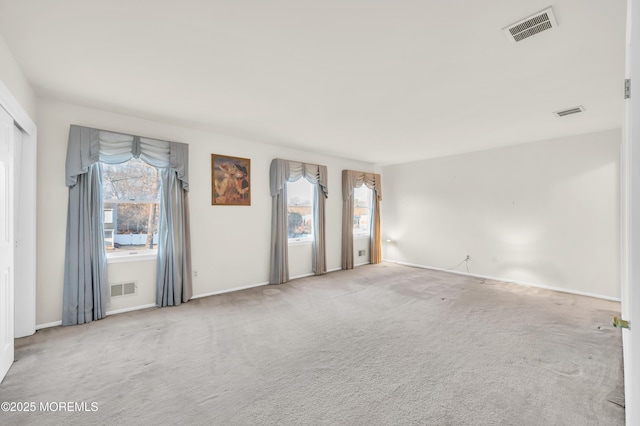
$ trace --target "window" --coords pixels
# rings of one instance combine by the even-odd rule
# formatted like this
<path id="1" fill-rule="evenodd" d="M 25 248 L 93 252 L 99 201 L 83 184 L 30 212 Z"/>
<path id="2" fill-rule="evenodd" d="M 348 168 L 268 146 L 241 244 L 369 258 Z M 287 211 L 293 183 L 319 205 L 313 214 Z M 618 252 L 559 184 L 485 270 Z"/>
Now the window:
<path id="1" fill-rule="evenodd" d="M 288 234 L 289 242 L 296 241 L 313 241 L 313 215 L 314 185 L 309 182 L 304 177 L 294 182 L 287 182 L 287 208 Z"/>
<path id="2" fill-rule="evenodd" d="M 353 221 L 353 236 L 369 236 L 370 234 L 371 211 L 372 199 L 372 190 L 363 185 L 362 187 L 354 188 L 353 195 L 354 202 Z"/>
<path id="3" fill-rule="evenodd" d="M 138 159 L 132 159 L 125 163 L 111 165 L 107 164 L 102 164 L 104 212 L 104 224 L 105 242 L 107 254 L 127 251 L 130 255 L 156 249 L 159 218 L 159 202 L 160 182 L 158 170 Z"/>

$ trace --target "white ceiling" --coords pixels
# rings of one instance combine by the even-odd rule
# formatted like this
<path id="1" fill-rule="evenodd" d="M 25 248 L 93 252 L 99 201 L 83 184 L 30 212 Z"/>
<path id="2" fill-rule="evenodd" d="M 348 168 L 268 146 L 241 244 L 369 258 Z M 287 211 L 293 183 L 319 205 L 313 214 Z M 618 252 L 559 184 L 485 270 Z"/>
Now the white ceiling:
<path id="1" fill-rule="evenodd" d="M 617 0 L 191 0 L 0 0 L 0 32 L 39 96 L 247 138 L 381 164 L 404 162 L 619 127 L 623 120 L 623 95 L 626 1 Z M 552 5 L 559 27 L 517 44 L 509 43 L 501 28 Z M 587 112 L 558 119 L 552 111 L 582 105 Z"/>

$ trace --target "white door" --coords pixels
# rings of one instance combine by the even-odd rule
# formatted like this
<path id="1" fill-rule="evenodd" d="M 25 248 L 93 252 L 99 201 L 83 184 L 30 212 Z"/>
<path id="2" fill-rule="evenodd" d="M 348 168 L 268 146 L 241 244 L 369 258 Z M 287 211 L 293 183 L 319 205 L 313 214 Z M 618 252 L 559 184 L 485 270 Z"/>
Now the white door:
<path id="1" fill-rule="evenodd" d="M 640 0 L 628 0 L 626 67 L 626 78 L 631 80 L 631 96 L 626 100 L 624 165 L 625 169 L 624 180 L 624 198 L 626 202 L 623 212 L 625 216 L 623 240 L 625 243 L 622 286 L 622 317 L 630 322 L 630 329 L 622 329 L 623 343 L 625 393 L 626 409 L 626 425 L 631 426 L 640 424 L 640 358 L 640 336 L 634 338 L 633 333 L 637 333 L 640 328 L 640 50 Z"/>
<path id="2" fill-rule="evenodd" d="M 0 106 L 0 382 L 4 377 L 14 361 L 14 275 L 13 267 L 14 255 L 13 235 L 14 229 L 14 172 L 13 145 L 14 123 L 12 117 Z"/>

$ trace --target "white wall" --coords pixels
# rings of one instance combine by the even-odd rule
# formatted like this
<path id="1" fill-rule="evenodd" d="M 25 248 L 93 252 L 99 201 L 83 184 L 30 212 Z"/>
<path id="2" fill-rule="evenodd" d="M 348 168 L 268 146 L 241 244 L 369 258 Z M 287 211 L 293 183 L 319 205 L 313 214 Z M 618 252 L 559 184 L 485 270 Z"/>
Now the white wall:
<path id="1" fill-rule="evenodd" d="M 354 266 L 364 265 L 370 263 L 370 239 L 367 237 L 354 237 L 353 252 Z M 361 256 L 358 253 L 364 249 L 365 254 Z"/>
<path id="2" fill-rule="evenodd" d="M 38 107 L 39 127 L 38 166 L 38 241 L 37 324 L 47 324 L 61 320 L 67 199 L 67 189 L 64 184 L 65 157 L 69 127 L 73 124 L 187 143 L 190 149 L 190 196 L 193 268 L 198 273 L 194 280 L 194 296 L 268 282 L 269 277 L 271 202 L 269 191 L 269 165 L 274 157 L 322 164 L 328 166 L 329 192 L 326 207 L 327 266 L 330 271 L 341 267 L 341 173 L 344 168 L 374 172 L 374 167 L 370 164 L 240 139 L 221 135 L 52 101 L 40 100 Z M 211 153 L 251 158 L 252 205 L 248 207 L 211 206 Z M 142 266 L 129 263 L 110 264 L 108 271 L 112 283 L 134 280 L 141 286 L 154 281 L 148 278 L 155 265 L 146 261 Z M 311 273 L 310 246 L 295 246 L 290 248 L 291 276 Z M 155 294 L 139 287 L 139 295 L 114 300 L 108 311 L 155 303 Z M 308 260 L 308 264 L 294 263 L 298 257 Z"/>
<path id="3" fill-rule="evenodd" d="M 155 285 L 156 269 L 156 260 L 145 260 L 125 263 L 109 263 L 107 270 L 108 278 L 110 284 L 115 284 L 135 281 L 137 289 L 135 295 L 129 295 L 121 297 L 115 297 L 111 299 L 107 312 L 110 312 L 129 309 L 133 307 L 155 305 L 156 299 Z"/>
<path id="4" fill-rule="evenodd" d="M 36 122 L 37 102 L 37 98 L 35 93 L 28 82 L 22 71 L 1 35 L 0 38 L 0 80 L 8 89 L 32 120 Z"/>
<path id="5" fill-rule="evenodd" d="M 473 274 L 614 298 L 619 298 L 619 185 L 621 130 L 602 132 L 557 139 L 412 163 L 383 167 L 383 255 L 385 259 L 417 265 L 445 269 L 452 268 L 470 254 L 469 270 Z M 457 271 L 466 272 L 463 264 Z"/>

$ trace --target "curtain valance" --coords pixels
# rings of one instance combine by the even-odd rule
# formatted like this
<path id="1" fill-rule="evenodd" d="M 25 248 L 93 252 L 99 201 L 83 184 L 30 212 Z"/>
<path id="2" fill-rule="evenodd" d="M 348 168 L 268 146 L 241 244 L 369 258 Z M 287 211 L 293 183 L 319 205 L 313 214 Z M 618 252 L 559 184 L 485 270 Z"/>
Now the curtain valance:
<path id="1" fill-rule="evenodd" d="M 364 185 L 368 188 L 374 191 L 378 201 L 382 201 L 382 196 L 381 179 L 379 174 L 362 172 L 349 170 L 345 170 L 343 173 L 343 200 L 347 200 L 352 196 L 354 188 L 358 188 Z"/>
<path id="2" fill-rule="evenodd" d="M 280 194 L 286 182 L 291 182 L 296 181 L 303 177 L 311 183 L 319 185 L 325 198 L 328 198 L 327 166 L 299 162 L 280 159 L 274 159 L 271 164 L 271 172 L 270 176 L 271 192 L 272 197 Z"/>
<path id="3" fill-rule="evenodd" d="M 125 162 L 133 158 L 139 158 L 143 161 L 157 168 L 163 169 L 167 168 L 175 170 L 184 190 L 188 190 L 188 144 L 172 142 L 142 137 L 80 126 L 72 125 L 70 129 L 66 166 L 66 186 L 71 187 L 76 186 L 78 176 L 87 172 L 92 164 L 99 162 L 110 164 L 116 164 Z"/>

